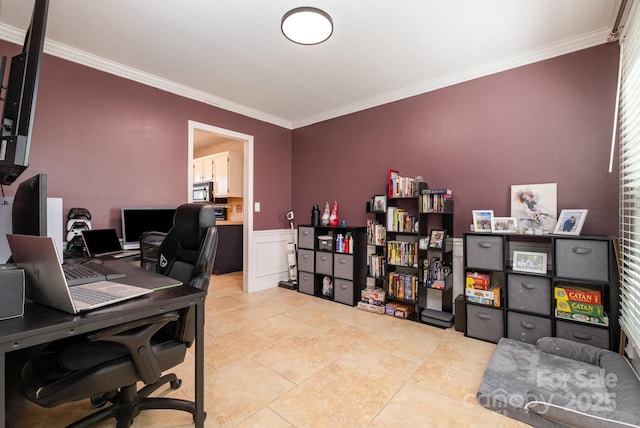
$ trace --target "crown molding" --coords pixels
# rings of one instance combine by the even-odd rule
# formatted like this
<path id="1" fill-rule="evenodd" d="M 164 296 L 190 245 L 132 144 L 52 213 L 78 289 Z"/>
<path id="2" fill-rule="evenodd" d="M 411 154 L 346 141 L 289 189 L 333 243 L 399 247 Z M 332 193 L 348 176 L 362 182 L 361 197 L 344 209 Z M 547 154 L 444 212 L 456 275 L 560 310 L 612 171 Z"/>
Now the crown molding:
<path id="1" fill-rule="evenodd" d="M 589 33 L 579 37 L 567 40 L 538 49 L 533 50 L 467 69 L 457 73 L 423 82 L 381 95 L 373 97 L 354 103 L 306 117 L 293 121 L 292 129 L 295 129 L 378 106 L 440 89 L 489 75 L 585 49 L 605 43 L 610 32 L 610 28 L 603 29 Z"/>
<path id="2" fill-rule="evenodd" d="M 288 129 L 292 129 L 290 121 L 238 104 L 202 91 L 197 90 L 134 68 L 96 56 L 61 43 L 46 39 L 44 49 L 45 53 L 76 63 L 149 86 L 190 99 L 197 101 Z M 0 23 L 0 39 L 23 45 L 25 32 Z"/>
<path id="3" fill-rule="evenodd" d="M 295 129 L 378 106 L 429 92 L 482 77 L 581 50 L 606 43 L 610 32 L 609 27 L 538 49 L 533 50 L 468 69 L 458 73 L 418 83 L 401 89 L 292 121 L 286 120 L 177 83 L 88 53 L 47 39 L 43 50 L 48 54 L 159 89 L 197 101 L 288 129 Z M 0 39 L 22 45 L 26 32 L 0 23 Z"/>

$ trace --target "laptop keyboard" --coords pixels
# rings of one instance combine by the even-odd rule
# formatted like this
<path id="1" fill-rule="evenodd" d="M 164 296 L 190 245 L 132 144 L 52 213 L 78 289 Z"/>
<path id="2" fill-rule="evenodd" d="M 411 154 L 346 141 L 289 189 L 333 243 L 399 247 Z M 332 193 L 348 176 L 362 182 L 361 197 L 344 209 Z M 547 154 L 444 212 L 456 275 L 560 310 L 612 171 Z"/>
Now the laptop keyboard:
<path id="1" fill-rule="evenodd" d="M 84 303 L 88 305 L 93 305 L 112 301 L 120 297 L 120 296 L 109 293 L 102 291 L 91 290 L 84 288 L 70 287 L 70 293 L 74 301 Z"/>
<path id="2" fill-rule="evenodd" d="M 85 265 L 81 264 L 66 264 L 66 263 L 62 265 L 65 276 L 67 280 L 69 286 L 76 285 L 104 280 L 107 280 L 105 275 L 90 268 Z"/>

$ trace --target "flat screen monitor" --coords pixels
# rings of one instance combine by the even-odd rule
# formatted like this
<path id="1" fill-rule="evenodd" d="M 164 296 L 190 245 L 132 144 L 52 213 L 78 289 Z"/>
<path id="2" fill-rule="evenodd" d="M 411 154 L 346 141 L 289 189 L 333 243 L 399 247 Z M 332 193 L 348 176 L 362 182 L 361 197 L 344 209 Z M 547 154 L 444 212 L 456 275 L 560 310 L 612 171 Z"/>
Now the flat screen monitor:
<path id="1" fill-rule="evenodd" d="M 31 22 L 26 34 L 22 52 L 11 59 L 9 74 L 5 92 L 3 97 L 4 103 L 0 126 L 0 185 L 10 185 L 17 179 L 28 166 L 34 116 L 37 96 L 41 62 L 45 40 L 45 34 L 49 0 L 36 0 L 34 6 Z M 4 57 L 1 76 L 4 74 Z"/>
<path id="2" fill-rule="evenodd" d="M 14 196 L 11 217 L 12 215 L 12 234 L 20 234 L 42 236 L 47 236 L 47 174 L 38 174 L 21 182 L 18 187 Z"/>
<path id="3" fill-rule="evenodd" d="M 167 232 L 172 228 L 176 208 L 156 207 L 127 207 L 122 209 L 122 234 L 124 249 L 138 248 L 139 244 L 140 238 L 144 232 L 152 231 Z"/>

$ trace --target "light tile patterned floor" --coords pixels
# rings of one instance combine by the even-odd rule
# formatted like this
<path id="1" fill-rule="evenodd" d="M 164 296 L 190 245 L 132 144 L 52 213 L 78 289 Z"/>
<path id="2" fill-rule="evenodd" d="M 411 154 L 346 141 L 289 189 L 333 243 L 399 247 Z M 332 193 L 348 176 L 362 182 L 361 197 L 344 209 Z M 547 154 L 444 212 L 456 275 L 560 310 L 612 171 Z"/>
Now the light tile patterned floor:
<path id="1" fill-rule="evenodd" d="M 280 288 L 249 294 L 242 293 L 242 274 L 235 273 L 213 277 L 206 304 L 205 387 L 206 427 L 502 427 L 525 427 L 518 422 L 482 408 L 476 403 L 475 394 L 495 345 L 468 338 L 451 328 L 446 330 L 382 315 L 367 313 L 351 307 Z M 63 426 L 93 410 L 87 400 L 50 409 L 42 409 L 30 403 L 19 403 L 20 422 L 14 420 L 16 426 L 43 427 Z M 191 416 L 180 411 L 144 411 L 134 420 L 134 427 L 193 427 Z M 185 362 L 176 371 L 183 380 L 183 387 L 177 391 L 165 390 L 160 394 L 193 397 L 193 356 L 189 353 Z M 111 420 L 100 427 L 113 427 Z"/>

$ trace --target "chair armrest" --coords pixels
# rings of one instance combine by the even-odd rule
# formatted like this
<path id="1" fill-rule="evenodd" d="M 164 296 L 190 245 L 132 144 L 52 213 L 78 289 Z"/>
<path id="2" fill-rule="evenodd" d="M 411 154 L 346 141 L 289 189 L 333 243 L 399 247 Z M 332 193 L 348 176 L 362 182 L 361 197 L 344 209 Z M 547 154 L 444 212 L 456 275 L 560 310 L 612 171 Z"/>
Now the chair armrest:
<path id="1" fill-rule="evenodd" d="M 156 316 L 120 325 L 100 331 L 100 332 L 86 336 L 91 341 L 107 341 L 121 344 L 127 348 L 130 354 L 137 371 L 142 381 L 146 384 L 152 383 L 160 377 L 161 373 L 158 363 L 153 354 L 153 350 L 151 344 L 151 338 L 163 327 L 170 322 L 179 320 L 179 315 L 177 312 L 170 312 Z"/>

